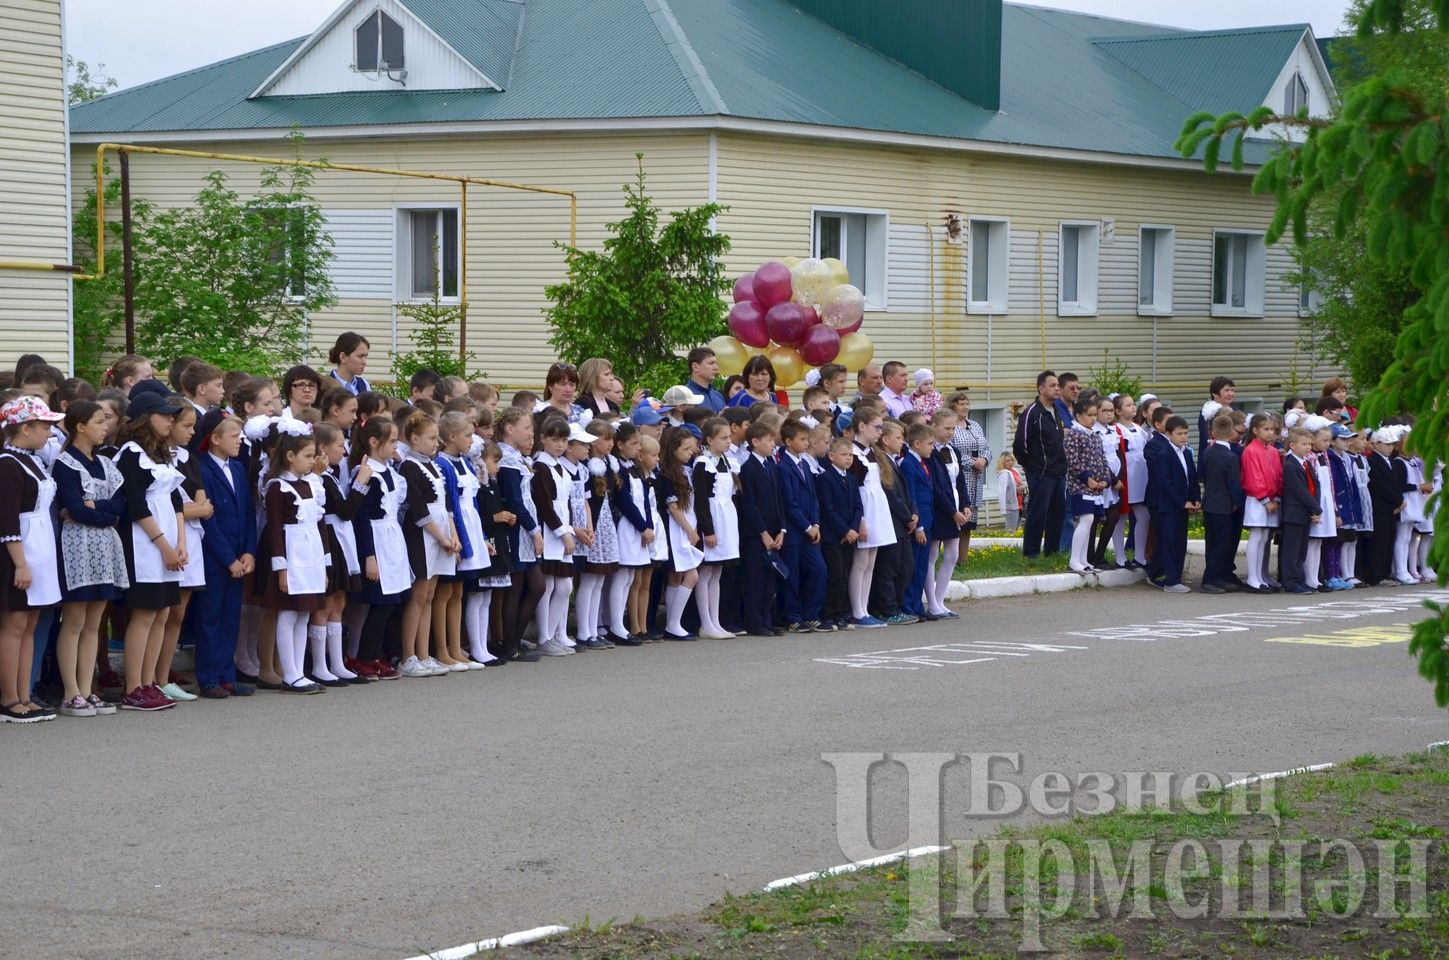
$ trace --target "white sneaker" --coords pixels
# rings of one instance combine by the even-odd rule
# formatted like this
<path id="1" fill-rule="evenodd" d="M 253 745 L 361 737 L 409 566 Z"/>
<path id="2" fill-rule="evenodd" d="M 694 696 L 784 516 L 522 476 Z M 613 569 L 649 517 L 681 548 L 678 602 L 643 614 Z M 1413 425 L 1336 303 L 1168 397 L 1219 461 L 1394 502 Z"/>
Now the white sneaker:
<path id="1" fill-rule="evenodd" d="M 451 672 L 450 669 L 431 657 L 420 660 L 423 667 L 430 671 L 430 675 L 437 676 L 445 675 Z"/>
<path id="2" fill-rule="evenodd" d="M 1163 587 L 1164 592 L 1180 594 L 1183 593 L 1191 593 L 1191 588 L 1181 583 Z"/>
<path id="3" fill-rule="evenodd" d="M 161 692 L 171 699 L 180 702 L 194 701 L 199 698 L 195 695 L 187 692 L 177 685 L 173 683 L 168 683 L 160 687 Z"/>
<path id="4" fill-rule="evenodd" d="M 415 678 L 428 677 L 433 675 L 433 671 L 417 658 L 413 656 L 404 661 L 398 668 L 398 672 L 404 677 Z"/>
<path id="5" fill-rule="evenodd" d="M 458 661 L 450 665 L 447 665 L 447 670 L 453 673 L 468 672 L 470 668 L 466 662 Z"/>
<path id="6" fill-rule="evenodd" d="M 463 662 L 464 668 L 469 671 L 481 670 L 485 668 L 486 664 L 472 659 Z"/>
<path id="7" fill-rule="evenodd" d="M 555 641 L 551 641 L 540 644 L 537 651 L 541 656 L 554 657 L 560 657 L 572 655 L 575 651 Z"/>

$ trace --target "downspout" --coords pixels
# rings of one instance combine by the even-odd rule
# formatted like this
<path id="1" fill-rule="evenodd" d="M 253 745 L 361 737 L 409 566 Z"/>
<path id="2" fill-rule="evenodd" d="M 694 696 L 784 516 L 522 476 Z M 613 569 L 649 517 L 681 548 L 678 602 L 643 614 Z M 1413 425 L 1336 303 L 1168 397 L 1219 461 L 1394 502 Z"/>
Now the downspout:
<path id="1" fill-rule="evenodd" d="M 937 341 L 936 285 L 934 234 L 930 221 L 925 224 L 927 236 L 929 259 L 929 308 L 931 343 L 932 371 L 939 371 Z"/>

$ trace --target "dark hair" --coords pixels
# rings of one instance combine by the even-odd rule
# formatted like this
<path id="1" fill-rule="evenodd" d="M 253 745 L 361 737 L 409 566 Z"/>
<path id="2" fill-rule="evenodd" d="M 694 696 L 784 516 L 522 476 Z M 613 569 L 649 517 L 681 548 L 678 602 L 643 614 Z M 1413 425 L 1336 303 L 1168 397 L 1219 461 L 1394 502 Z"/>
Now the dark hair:
<path id="1" fill-rule="evenodd" d="M 322 378 L 313 367 L 303 364 L 299 364 L 290 368 L 284 375 L 282 383 L 282 396 L 287 407 L 291 405 L 291 393 L 296 384 L 309 381 L 313 383 L 320 399 Z M 317 404 L 317 399 L 314 398 L 313 405 Z"/>
<path id="2" fill-rule="evenodd" d="M 728 430 L 730 425 L 728 421 L 724 417 L 717 415 L 712 415 L 698 424 L 702 436 L 706 441 L 718 431 L 722 429 Z"/>
<path id="3" fill-rule="evenodd" d="M 743 424 L 751 423 L 750 408 L 736 407 L 726 407 L 719 415 L 731 426 Z"/>
<path id="4" fill-rule="evenodd" d="M 913 409 L 905 412 L 900 415 L 899 420 L 903 427 L 910 427 L 923 420 L 926 416 L 921 412 Z"/>
<path id="5" fill-rule="evenodd" d="M 1232 416 L 1221 412 L 1213 418 L 1210 427 L 1213 438 L 1224 438 L 1234 436 L 1237 432 Z"/>
<path id="6" fill-rule="evenodd" d="M 771 426 L 758 420 L 751 423 L 747 429 L 745 436 L 746 442 L 752 444 L 754 440 L 764 437 L 774 438 L 776 430 Z"/>
<path id="7" fill-rule="evenodd" d="M 387 397 L 383 393 L 368 390 L 357 395 L 359 420 L 365 420 L 376 415 L 381 411 L 385 411 L 387 407 Z"/>
<path id="8" fill-rule="evenodd" d="M 340 334 L 328 354 L 328 362 L 336 367 L 340 362 L 340 357 L 345 354 L 352 354 L 361 344 L 370 347 L 370 340 L 355 332 L 349 331 Z"/>
<path id="9" fill-rule="evenodd" d="M 467 381 L 460 377 L 446 375 L 433 384 L 432 390 L 434 399 L 441 404 L 446 403 L 451 399 L 452 395 L 459 386 L 467 388 Z"/>
<path id="10" fill-rule="evenodd" d="M 1151 425 L 1155 428 L 1163 421 L 1169 418 L 1173 415 L 1173 410 L 1165 404 L 1162 404 L 1153 409 L 1150 419 Z"/>
<path id="11" fill-rule="evenodd" d="M 706 420 L 717 415 L 708 408 L 701 405 L 699 406 L 692 405 L 682 408 L 681 420 L 685 423 L 691 423 L 698 426 Z"/>
<path id="12" fill-rule="evenodd" d="M 105 374 L 106 385 L 119 387 L 122 380 L 135 376 L 141 364 L 150 362 L 144 357 L 133 354 L 126 354 L 115 360 Z"/>
<path id="13" fill-rule="evenodd" d="M 1321 395 L 1315 406 L 1315 413 L 1321 415 L 1327 412 L 1345 409 L 1345 404 L 1339 401 L 1331 395 Z"/>
<path id="14" fill-rule="evenodd" d="M 1039 391 L 1044 385 L 1048 378 L 1057 376 L 1053 370 L 1043 370 L 1038 375 L 1036 379 L 1036 384 Z"/>
<path id="15" fill-rule="evenodd" d="M 1080 379 L 1076 374 L 1068 372 L 1063 372 L 1058 375 L 1059 385 L 1064 387 L 1066 384 L 1075 382 L 1080 384 Z"/>
<path id="16" fill-rule="evenodd" d="M 20 386 L 45 383 L 49 385 L 50 389 L 47 394 L 54 391 L 66 378 L 63 372 L 56 368 L 42 361 L 34 363 L 27 367 L 18 382 Z"/>
<path id="17" fill-rule="evenodd" d="M 1255 433 L 1258 428 L 1266 422 L 1271 423 L 1276 427 L 1278 424 L 1278 417 L 1271 413 L 1261 412 L 1253 415 L 1249 423 L 1249 427 L 1250 431 Z"/>
<path id="18" fill-rule="evenodd" d="M 1285 414 L 1296 407 L 1298 404 L 1303 403 L 1306 407 L 1306 402 L 1302 397 L 1296 396 L 1289 396 L 1284 399 L 1282 410 Z"/>
<path id="19" fill-rule="evenodd" d="M 20 356 L 17 360 L 14 369 L 14 381 L 17 383 L 24 383 L 23 378 L 27 371 L 33 366 L 38 364 L 45 365 L 46 361 L 38 354 L 27 353 Z"/>
<path id="20" fill-rule="evenodd" d="M 822 385 L 826 382 L 844 374 L 848 372 L 842 364 L 832 362 L 826 364 L 819 368 L 820 382 Z"/>
<path id="21" fill-rule="evenodd" d="M 1179 429 L 1186 430 L 1188 429 L 1187 421 L 1182 417 L 1174 415 L 1167 418 L 1162 431 L 1169 434 Z"/>
<path id="22" fill-rule="evenodd" d="M 419 368 L 412 376 L 409 381 L 410 392 L 415 393 L 426 390 L 430 390 L 435 383 L 441 379 L 441 375 L 429 368 Z"/>
<path id="23" fill-rule="evenodd" d="M 693 439 L 693 434 L 681 427 L 671 427 L 665 430 L 660 442 L 660 473 L 672 486 L 681 508 L 686 511 L 691 511 L 694 499 L 688 471 L 675 454 L 683 444 Z"/>
<path id="24" fill-rule="evenodd" d="M 223 393 L 226 398 L 230 398 L 241 385 L 252 379 L 252 375 L 248 372 L 237 370 L 230 370 L 223 373 Z"/>
<path id="25" fill-rule="evenodd" d="M 342 438 L 342 433 L 341 429 L 332 424 L 323 421 L 316 424 L 313 428 L 313 433 L 319 448 L 319 455 L 322 447 L 328 446 Z"/>
<path id="26" fill-rule="evenodd" d="M 742 388 L 746 386 L 743 376 L 739 374 L 734 374 L 726 378 L 722 392 L 728 400 L 732 388 L 738 383 Z"/>
<path id="27" fill-rule="evenodd" d="M 538 400 L 538 394 L 533 391 L 524 389 L 515 392 L 510 402 L 510 406 L 517 408 L 523 409 L 532 414 L 532 409 L 536 404 Z"/>
<path id="28" fill-rule="evenodd" d="M 98 412 L 106 410 L 99 402 L 89 399 L 77 399 L 70 402 L 66 410 L 62 428 L 69 437 L 73 437 L 77 428 L 86 423 Z"/>
<path id="29" fill-rule="evenodd" d="M 223 371 L 218 367 L 204 361 L 198 360 L 188 365 L 181 374 L 181 390 L 184 394 L 191 395 L 202 385 L 210 381 L 223 378 Z"/>
<path id="30" fill-rule="evenodd" d="M 924 440 L 929 440 L 934 441 L 934 433 L 929 424 L 922 422 L 917 422 L 910 425 L 906 432 L 906 440 L 909 445 L 913 445 L 918 442 Z"/>
<path id="31" fill-rule="evenodd" d="M 182 386 L 182 378 L 187 368 L 196 362 L 201 362 L 201 358 L 194 356 L 186 355 L 175 358 L 168 367 L 167 380 L 174 391 L 181 392 Z"/>
<path id="32" fill-rule="evenodd" d="M 328 389 L 321 397 L 319 403 L 320 410 L 324 417 L 334 409 L 340 408 L 350 401 L 358 398 L 344 387 L 336 386 Z"/>
<path id="33" fill-rule="evenodd" d="M 787 419 L 780 427 L 780 437 L 782 441 L 788 441 L 804 433 L 808 433 L 808 428 L 798 420 Z"/>
<path id="34" fill-rule="evenodd" d="M 545 377 L 544 398 L 547 403 L 553 387 L 557 384 L 563 382 L 572 382 L 577 388 L 579 381 L 579 376 L 575 366 L 560 361 L 553 364 L 549 367 Z"/>
<path id="35" fill-rule="evenodd" d="M 1095 411 L 1098 405 L 1097 395 L 1084 393 L 1078 397 L 1073 406 L 1073 413 L 1078 416 L 1091 411 Z"/>
<path id="36" fill-rule="evenodd" d="M 53 412 L 63 412 L 67 405 L 82 400 L 91 400 L 96 398 L 96 391 L 90 383 L 80 378 L 67 378 L 60 383 L 50 397 L 48 404 Z"/>
<path id="37" fill-rule="evenodd" d="M 165 435 L 158 435 L 150 428 L 150 413 L 125 421 L 118 436 L 118 446 L 133 441 L 138 445 L 147 456 L 157 463 L 170 463 L 175 456 L 171 447 L 169 430 Z"/>
<path id="38" fill-rule="evenodd" d="M 811 400 L 817 397 L 825 397 L 828 399 L 829 394 L 826 388 L 817 384 L 816 386 L 807 387 L 802 396 L 802 403 L 808 405 Z"/>
<path id="39" fill-rule="evenodd" d="M 375 415 L 355 427 L 352 434 L 351 454 L 349 459 L 352 467 L 357 468 L 370 453 L 373 441 L 386 442 L 396 429 L 396 425 L 389 416 Z"/>
<path id="40" fill-rule="evenodd" d="M 316 439 L 312 433 L 298 435 L 279 433 L 274 447 L 271 453 L 268 476 L 268 480 L 279 478 L 288 468 L 288 458 L 309 445 L 315 445 Z"/>
<path id="41" fill-rule="evenodd" d="M 419 397 L 412 403 L 412 408 L 422 412 L 435 419 L 443 413 L 443 405 L 435 400 L 425 397 Z"/>
<path id="42" fill-rule="evenodd" d="M 756 372 L 765 371 L 769 374 L 768 392 L 772 394 L 776 391 L 776 373 L 773 366 L 766 356 L 757 353 L 747 361 L 742 372 L 742 376 L 748 390 L 750 379 Z"/>
<path id="43" fill-rule="evenodd" d="M 638 426 L 626 420 L 621 422 L 614 429 L 613 438 L 617 449 L 618 445 L 626 441 L 635 435 L 640 433 Z"/>
<path id="44" fill-rule="evenodd" d="M 568 420 L 556 411 L 551 415 L 546 411 L 536 424 L 536 436 L 541 439 L 553 439 L 568 438 L 570 431 L 570 426 Z"/>
<path id="45" fill-rule="evenodd" d="M 1215 397 L 1225 388 L 1231 386 L 1235 387 L 1235 381 L 1228 377 L 1219 375 L 1213 378 L 1209 386 L 1210 396 Z"/>
<path id="46" fill-rule="evenodd" d="M 273 382 L 264 378 L 256 377 L 249 379 L 235 389 L 231 396 L 231 405 L 234 412 L 240 417 L 244 418 L 248 415 L 245 408 L 250 405 L 255 404 L 261 392 L 274 387 Z"/>
<path id="47" fill-rule="evenodd" d="M 715 351 L 711 348 L 702 346 L 691 349 L 687 355 L 687 361 L 688 369 L 692 369 L 695 364 L 701 363 L 707 359 L 716 356 Z"/>
<path id="48" fill-rule="evenodd" d="M 473 416 L 478 408 L 477 403 L 468 396 L 460 396 L 443 402 L 442 407 L 444 413 L 458 412 Z"/>

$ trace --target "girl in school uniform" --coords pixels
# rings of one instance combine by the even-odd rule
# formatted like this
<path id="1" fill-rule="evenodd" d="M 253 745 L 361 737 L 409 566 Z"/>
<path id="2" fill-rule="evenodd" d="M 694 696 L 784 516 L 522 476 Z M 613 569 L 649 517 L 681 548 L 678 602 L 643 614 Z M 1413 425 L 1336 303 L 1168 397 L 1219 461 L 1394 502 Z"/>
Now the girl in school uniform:
<path id="1" fill-rule="evenodd" d="M 56 485 L 38 453 L 49 439 L 51 426 L 62 418 L 36 397 L 21 396 L 0 407 L 0 427 L 4 431 L 5 447 L 0 456 L 0 541 L 5 547 L 0 553 L 0 722 L 25 724 L 54 719 L 55 712 L 31 702 L 33 637 L 40 612 L 58 605 L 62 598 L 53 516 Z"/>
<path id="2" fill-rule="evenodd" d="M 341 478 L 341 469 L 346 460 L 343 432 L 332 423 L 322 422 L 313 427 L 317 450 L 313 472 L 307 477 L 313 488 L 314 495 L 323 506 L 324 545 L 330 558 L 325 607 L 312 615 L 308 630 L 308 645 L 311 653 L 312 677 L 325 686 L 361 685 L 370 682 L 346 665 L 343 648 L 343 615 L 348 596 L 361 589 L 362 580 L 353 521 L 365 495 Z M 364 486 L 371 472 L 359 473 Z"/>
<path id="3" fill-rule="evenodd" d="M 1425 495 L 1433 489 L 1431 484 L 1425 482 L 1423 463 L 1418 457 L 1409 455 L 1406 448 L 1406 440 L 1411 431 L 1411 427 L 1403 427 L 1401 437 L 1396 445 L 1393 466 L 1396 480 L 1400 480 L 1403 491 L 1403 510 L 1398 514 L 1393 560 L 1394 578 L 1403 584 L 1417 584 L 1421 580 L 1415 569 L 1417 565 L 1417 553 L 1414 543 L 1416 528 L 1426 522 Z"/>
<path id="4" fill-rule="evenodd" d="M 1121 439 L 1114 429 L 1116 416 L 1114 399 L 1103 396 L 1097 402 L 1095 421 L 1091 428 L 1100 443 L 1109 473 L 1108 488 L 1102 492 L 1104 511 L 1091 530 L 1088 564 L 1100 570 L 1106 567 L 1105 554 L 1122 511 L 1122 491 L 1124 484 L 1124 465 L 1121 448 Z"/>
<path id="5" fill-rule="evenodd" d="M 551 599 L 554 608 L 552 617 L 555 627 L 555 640 L 570 649 L 577 649 L 578 643 L 569 635 L 567 627 L 569 591 L 584 573 L 594 539 L 594 530 L 588 506 L 587 479 L 588 475 L 587 458 L 594 438 L 577 423 L 572 422 L 565 451 L 560 461 L 569 484 L 569 506 L 568 521 L 574 530 L 575 550 L 572 558 L 574 573 L 561 594 L 557 589 Z M 580 591 L 576 615 L 579 640 L 589 639 L 589 634 L 597 629 L 597 620 L 586 627 L 580 616 L 585 613 L 584 596 Z M 592 615 L 597 619 L 597 602 Z"/>
<path id="6" fill-rule="evenodd" d="M 179 602 L 181 577 L 187 563 L 183 502 L 180 490 L 185 478 L 172 462 L 171 431 L 183 404 L 175 397 L 146 391 L 130 401 L 120 449 L 115 460 L 127 502 L 128 527 L 122 530 L 122 539 L 130 586 L 123 599 L 129 615 L 124 640 L 125 684 L 121 709 L 151 712 L 172 708 L 177 702 L 160 692 L 158 677 L 165 683 L 167 670 L 158 670 L 168 610 Z"/>
<path id="7" fill-rule="evenodd" d="M 619 464 L 612 454 L 614 443 L 614 431 L 606 421 L 596 418 L 584 428 L 590 440 L 585 493 L 593 541 L 589 546 L 580 585 L 576 621 L 588 627 L 579 626 L 579 641 L 592 648 L 607 649 L 615 645 L 608 639 L 603 612 L 605 587 L 618 572 L 620 560 L 619 538 L 612 505 L 619 483 Z"/>
<path id="8" fill-rule="evenodd" d="M 497 481 L 503 452 L 499 444 L 490 440 L 485 442 L 476 462 L 480 484 L 479 505 L 491 551 L 489 568 L 478 582 L 480 601 L 470 595 L 465 603 L 476 605 L 477 613 L 469 611 L 475 607 L 465 608 L 465 619 L 468 624 L 470 651 L 474 659 L 484 663 L 501 665 L 505 662 L 494 649 L 498 646 L 500 604 L 497 599 L 505 594 L 512 585 L 512 567 L 509 549 L 508 531 L 516 522 L 516 517 L 504 507 Z M 483 617 L 481 622 L 475 620 L 476 615 Z"/>
<path id="9" fill-rule="evenodd" d="M 442 675 L 453 670 L 430 656 L 432 602 L 439 576 L 456 573 L 456 556 L 461 548 L 453 522 L 446 486 L 441 471 L 432 459 L 437 454 L 439 433 L 437 423 L 425 413 L 415 411 L 405 422 L 401 431 L 409 451 L 399 469 L 406 491 L 407 515 L 403 528 L 413 580 L 411 594 L 402 618 L 402 650 L 399 671 L 404 678 Z"/>
<path id="10" fill-rule="evenodd" d="M 633 424 L 622 424 L 615 434 L 619 465 L 619 483 L 612 502 L 619 549 L 619 570 L 610 581 L 610 641 L 617 646 L 640 646 L 646 626 L 643 618 L 653 561 L 654 523 L 655 513 L 645 478 L 657 459 L 658 443 L 644 436 Z M 646 441 L 652 452 L 646 453 Z"/>
<path id="11" fill-rule="evenodd" d="M 441 578 L 438 593 L 446 594 L 444 610 L 435 600 L 434 611 L 435 642 L 441 613 L 446 630 L 446 645 L 449 659 L 473 671 L 496 659 L 486 650 L 489 589 L 479 588 L 479 582 L 492 567 L 492 549 L 480 509 L 480 493 L 482 485 L 470 454 L 474 446 L 474 420 L 462 412 L 449 412 L 441 418 L 439 427 L 442 449 L 436 461 L 443 473 L 454 510 L 454 522 L 461 548 L 457 556 L 455 575 Z M 469 643 L 469 654 L 463 654 L 462 645 L 465 635 Z"/>
<path id="12" fill-rule="evenodd" d="M 1359 503 L 1359 513 L 1360 520 L 1355 541 L 1345 544 L 1343 553 L 1345 576 L 1354 587 L 1362 584 L 1358 571 L 1367 558 L 1367 550 L 1361 555 L 1357 548 L 1360 541 L 1370 540 L 1374 530 L 1373 508 L 1369 485 L 1370 469 L 1367 457 L 1368 449 L 1368 430 L 1361 430 L 1349 439 L 1349 454 L 1350 474 Z"/>
<path id="13" fill-rule="evenodd" d="M 1096 568 L 1091 565 L 1089 555 L 1091 528 L 1104 510 L 1104 495 L 1110 485 L 1111 476 L 1099 436 L 1092 429 L 1097 420 L 1097 405 L 1093 399 L 1081 396 L 1073 407 L 1074 422 L 1063 434 L 1064 452 L 1067 464 L 1067 492 L 1073 524 L 1069 570 L 1080 573 L 1094 572 Z"/>
<path id="14" fill-rule="evenodd" d="M 567 598 L 572 588 L 573 558 L 576 542 L 570 516 L 571 476 L 560 462 L 568 443 L 570 424 L 562 415 L 548 415 L 538 428 L 539 449 L 534 458 L 534 469 L 530 480 L 532 500 L 541 534 L 542 548 L 539 558 L 540 572 L 544 580 L 543 591 L 536 608 L 539 654 L 556 658 L 573 653 L 573 648 L 559 642 L 556 635 L 559 627 L 556 617 L 567 614 Z M 565 598 L 561 611 L 556 599 L 560 593 Z"/>
<path id="15" fill-rule="evenodd" d="M 61 714 L 80 717 L 116 713 L 116 709 L 91 690 L 98 655 L 100 629 L 108 604 L 119 601 L 129 584 L 118 527 L 126 513 L 121 476 L 112 462 L 97 452 L 111 428 L 110 408 L 93 401 L 77 400 L 68 406 L 64 426 L 70 442 L 57 457 L 53 470 L 59 500 L 68 517 L 61 529 L 60 546 L 63 605 L 56 654 L 64 688 Z"/>
<path id="16" fill-rule="evenodd" d="M 180 580 L 180 600 L 169 610 L 164 628 L 157 678 L 162 693 L 178 702 L 194 701 L 198 696 L 184 690 L 170 678 L 170 668 L 193 594 L 206 586 L 202 522 L 212 516 L 213 508 L 207 497 L 191 449 L 191 442 L 196 430 L 197 414 L 194 406 L 186 404 L 175 418 L 170 437 L 174 462 L 183 479 L 179 492 L 182 500 L 187 561 Z"/>
<path id="17" fill-rule="evenodd" d="M 930 463 L 931 477 L 937 496 L 932 527 L 927 533 L 929 540 L 927 555 L 932 564 L 940 557 L 939 567 L 927 571 L 924 583 L 927 614 L 937 618 L 954 619 L 960 616 L 945 606 L 946 593 L 958 562 L 968 523 L 973 515 L 971 498 L 972 472 L 971 466 L 963 461 L 951 442 L 958 428 L 958 415 L 948 405 L 937 410 L 930 424 L 934 432 L 934 447 Z"/>
<path id="18" fill-rule="evenodd" d="M 884 622 L 870 615 L 868 605 L 872 590 L 875 563 L 879 549 L 896 545 L 895 527 L 881 477 L 881 466 L 875 447 L 881 438 L 883 414 L 879 406 L 857 403 L 852 422 L 854 433 L 852 440 L 855 459 L 851 471 L 859 481 L 863 512 L 859 540 L 852 560 L 848 592 L 852 609 L 851 624 L 856 627 L 873 628 L 884 627 Z"/>
<path id="19" fill-rule="evenodd" d="M 312 615 L 327 608 L 328 559 L 323 534 L 325 509 L 308 477 L 314 470 L 317 448 L 309 424 L 286 417 L 277 424 L 278 435 L 264 492 L 264 521 L 258 567 L 266 574 L 261 603 L 276 612 L 276 650 L 284 691 L 299 694 L 322 693 L 325 688 L 308 678 L 304 671 L 308 624 Z"/>
<path id="20" fill-rule="evenodd" d="M 687 470 L 699 450 L 698 440 L 687 427 L 677 427 L 666 430 L 661 447 L 661 462 L 657 501 L 667 517 L 667 533 L 669 556 L 665 602 L 666 615 L 665 638 L 675 640 L 698 639 L 683 628 L 681 618 L 699 578 L 698 569 L 704 558 L 699 535 L 695 493 Z"/>
<path id="21" fill-rule="evenodd" d="M 1269 556 L 1274 531 L 1281 525 L 1279 512 L 1283 493 L 1283 458 L 1276 446 L 1278 438 L 1278 421 L 1272 414 L 1260 413 L 1254 415 L 1249 423 L 1250 440 L 1244 449 L 1241 462 L 1241 481 L 1245 496 L 1244 524 L 1249 533 L 1246 551 L 1246 582 L 1249 587 L 1261 593 L 1278 591 L 1280 585 L 1267 574 L 1270 569 Z"/>
<path id="22" fill-rule="evenodd" d="M 532 414 L 519 408 L 510 408 L 501 412 L 495 423 L 495 437 L 502 449 L 496 478 L 503 511 L 513 518 L 508 523 L 508 561 L 512 571 L 510 587 L 494 599 L 494 635 L 500 660 L 538 661 L 539 653 L 523 649 L 522 636 L 527 625 L 533 618 L 543 595 L 545 579 L 538 563 L 544 549 L 543 532 L 539 525 L 532 496 L 533 465 L 527 457 L 535 445 Z"/>
<path id="23" fill-rule="evenodd" d="M 413 581 L 402 525 L 407 486 L 393 466 L 398 436 L 396 425 L 387 416 L 374 416 L 354 430 L 351 489 L 363 493 L 363 500 L 354 517 L 353 527 L 363 576 L 362 590 L 351 599 L 368 607 L 359 642 L 357 673 L 367 679 L 392 680 L 400 676 L 384 655 L 385 632 L 394 609 L 407 601 Z"/>
<path id="24" fill-rule="evenodd" d="M 1352 581 L 1356 550 L 1356 542 L 1363 525 L 1362 508 L 1349 449 L 1350 441 L 1355 434 L 1341 423 L 1335 423 L 1332 428 L 1333 440 L 1328 459 L 1333 482 L 1335 508 L 1339 522 L 1337 539 L 1329 548 L 1328 586 L 1336 590 L 1349 589 L 1355 585 Z"/>
<path id="25" fill-rule="evenodd" d="M 1337 543 L 1337 523 L 1332 475 L 1326 454 L 1331 444 L 1331 423 L 1324 417 L 1311 415 L 1304 420 L 1304 426 L 1314 433 L 1310 460 L 1315 472 L 1315 489 L 1319 503 L 1319 522 L 1310 525 L 1307 558 L 1304 565 L 1305 585 L 1321 592 L 1329 592 L 1332 588 L 1326 584 L 1327 572 L 1324 555 L 1328 545 Z"/>
<path id="26" fill-rule="evenodd" d="M 693 463 L 691 480 L 699 533 L 703 542 L 703 557 L 694 594 L 701 623 L 699 635 L 702 639 L 729 639 L 735 635 L 723 627 L 721 619 L 721 584 L 724 571 L 738 562 L 740 555 L 739 521 L 734 501 L 737 489 L 736 471 L 727 455 L 730 444 L 730 429 L 727 420 L 713 416 L 699 424 L 704 440 L 703 449 Z"/>
<path id="27" fill-rule="evenodd" d="M 1417 561 L 1413 571 L 1420 577 L 1421 582 L 1428 583 L 1434 582 L 1438 579 L 1436 571 L 1429 565 L 1428 558 L 1434 539 L 1433 516 L 1428 504 L 1436 501 L 1431 497 L 1442 493 L 1444 464 L 1438 462 L 1432 472 L 1432 476 L 1421 487 L 1421 493 L 1425 495 L 1424 519 L 1415 525 L 1415 530 L 1418 537 L 1415 555 Z M 1421 473 L 1423 468 L 1423 463 L 1421 459 Z"/>
<path id="28" fill-rule="evenodd" d="M 1118 475 L 1122 486 L 1117 493 L 1121 506 L 1111 523 L 1111 538 L 1116 564 L 1119 568 L 1137 569 L 1143 567 L 1147 553 L 1147 540 L 1150 523 L 1150 512 L 1145 503 L 1148 473 L 1144 450 L 1151 431 L 1137 420 L 1138 406 L 1133 397 L 1127 394 L 1120 394 L 1113 401 L 1117 454 L 1122 466 Z M 1130 523 L 1133 559 L 1127 560 L 1126 539 Z"/>

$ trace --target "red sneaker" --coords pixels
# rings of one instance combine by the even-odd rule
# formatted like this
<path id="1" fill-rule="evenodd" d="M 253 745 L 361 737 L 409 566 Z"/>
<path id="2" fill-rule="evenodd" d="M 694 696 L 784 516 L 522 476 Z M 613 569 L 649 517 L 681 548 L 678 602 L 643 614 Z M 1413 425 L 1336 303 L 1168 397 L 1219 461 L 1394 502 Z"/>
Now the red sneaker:
<path id="1" fill-rule="evenodd" d="M 392 680 L 397 679 L 401 676 L 390 664 L 382 660 L 373 662 L 376 673 L 377 679 L 382 680 Z"/>
<path id="2" fill-rule="evenodd" d="M 369 662 L 355 662 L 347 666 L 358 676 L 367 681 L 372 682 L 379 679 L 375 665 Z"/>
<path id="3" fill-rule="evenodd" d="M 151 712 L 167 709 L 175 706 L 175 702 L 149 687 L 138 687 L 123 698 L 120 704 L 120 709 Z"/>

